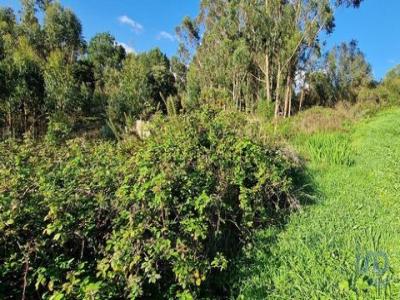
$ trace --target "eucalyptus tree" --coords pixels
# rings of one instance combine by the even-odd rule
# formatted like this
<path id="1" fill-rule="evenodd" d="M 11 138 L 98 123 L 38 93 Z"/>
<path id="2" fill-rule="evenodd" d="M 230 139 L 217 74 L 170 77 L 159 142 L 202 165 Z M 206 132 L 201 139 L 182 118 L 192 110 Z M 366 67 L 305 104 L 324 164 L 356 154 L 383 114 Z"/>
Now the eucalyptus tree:
<path id="1" fill-rule="evenodd" d="M 97 80 L 102 87 L 103 85 L 102 79 L 108 67 L 109 68 L 114 68 L 119 69 L 122 67 L 122 63 L 126 56 L 126 53 L 123 47 L 117 44 L 114 37 L 108 33 L 99 33 L 94 36 L 90 41 L 87 49 L 88 59 L 94 66 L 94 72 Z"/>
<path id="2" fill-rule="evenodd" d="M 291 112 L 291 100 L 294 95 L 295 77 L 299 70 L 320 47 L 319 37 L 322 31 L 329 33 L 334 29 L 334 10 L 340 6 L 358 6 L 362 1 L 301 0 L 202 0 L 198 17 L 193 21 L 186 18 L 177 31 L 184 37 L 182 41 L 190 42 L 190 46 L 186 48 L 186 53 L 190 53 L 190 49 L 196 49 L 188 74 L 188 96 L 207 100 L 213 98 L 232 98 L 238 109 L 252 110 L 254 101 L 265 99 L 270 102 L 275 100 L 275 115 L 289 116 Z M 235 53 L 241 56 L 239 62 Z M 243 100 L 247 98 L 253 101 Z"/>
<path id="3" fill-rule="evenodd" d="M 18 27 L 19 33 L 20 36 L 24 36 L 28 41 L 32 47 L 34 47 L 37 53 L 44 57 L 44 38 L 42 29 L 38 19 L 36 15 L 36 5 L 35 0 L 22 0 L 21 20 Z"/>
<path id="4" fill-rule="evenodd" d="M 12 62 L 10 58 L 12 51 L 15 47 L 16 33 L 15 29 L 17 25 L 16 21 L 16 17 L 13 10 L 9 8 L 0 7 L 0 119 L 1 117 L 0 123 L 2 127 L 3 134 L 12 130 L 13 124 L 13 104 L 12 106 L 10 95 L 12 91 L 11 82 L 12 80 L 10 71 L 12 66 Z"/>
<path id="5" fill-rule="evenodd" d="M 356 101 L 358 91 L 363 87 L 369 86 L 373 80 L 372 70 L 370 65 L 366 60 L 365 56 L 359 48 L 357 41 L 354 40 L 349 43 L 343 43 L 340 45 L 333 48 L 328 54 L 326 58 L 326 66 L 325 68 L 328 75 L 336 92 L 336 96 L 337 100 L 343 100 Z"/>
<path id="6" fill-rule="evenodd" d="M 117 126 L 125 126 L 128 119 L 138 119 L 146 116 L 150 112 L 154 110 L 155 104 L 151 97 L 152 95 L 151 87 L 146 72 L 146 68 L 139 60 L 137 56 L 129 55 L 124 62 L 124 65 L 121 72 L 114 72 L 112 76 L 109 77 L 105 88 L 108 95 L 109 96 L 107 110 L 107 115 L 110 122 Z"/>
<path id="7" fill-rule="evenodd" d="M 84 41 L 82 35 L 82 26 L 78 18 L 72 11 L 61 6 L 58 2 L 47 4 L 44 19 L 44 32 L 47 46 L 50 51 L 53 51 L 59 49 L 69 53 L 69 62 L 74 62 L 77 58 L 79 53 L 81 53 L 84 45 Z"/>
<path id="8" fill-rule="evenodd" d="M 39 24 L 35 14 L 34 2 L 24 0 L 22 8 L 21 21 L 17 22 L 14 12 L 8 8 L 0 8 L 0 36 L 2 51 L 0 60 L 1 78 L 2 83 L 1 92 L 1 100 L 0 109 L 6 131 L 14 136 L 22 134 L 29 131 L 35 135 L 39 125 L 39 118 L 43 105 L 44 92 L 42 71 L 43 59 L 41 55 L 38 51 L 40 47 L 40 36 L 41 32 Z"/>
<path id="9" fill-rule="evenodd" d="M 5 99 L 6 103 L 6 109 L 8 117 L 8 126 L 13 135 L 22 135 L 23 133 L 30 132 L 36 135 L 36 130 L 40 126 L 39 119 L 43 108 L 44 90 L 42 71 L 42 66 L 43 62 L 29 42 L 25 37 L 19 37 L 16 42 L 12 55 L 6 57 L 3 64 L 6 75 L 6 81 L 8 92 Z"/>
<path id="10" fill-rule="evenodd" d="M 177 34 L 185 33 L 184 37 L 191 42 L 191 47 L 195 46 L 196 50 L 188 72 L 188 95 L 192 103 L 200 101 L 214 102 L 218 105 L 225 107 L 227 106 L 236 107 L 239 109 L 249 109 L 252 105 L 252 99 L 249 99 L 251 94 L 248 88 L 252 84 L 246 84 L 253 81 L 251 74 L 251 70 L 253 66 L 249 44 L 246 40 L 245 29 L 242 25 L 240 1 L 226 1 L 222 0 L 214 1 L 207 1 L 205 0 L 201 2 L 201 8 L 199 16 L 192 23 L 185 19 Z M 203 32 L 202 37 L 200 43 L 200 32 Z M 186 29 L 184 32 L 182 28 Z"/>

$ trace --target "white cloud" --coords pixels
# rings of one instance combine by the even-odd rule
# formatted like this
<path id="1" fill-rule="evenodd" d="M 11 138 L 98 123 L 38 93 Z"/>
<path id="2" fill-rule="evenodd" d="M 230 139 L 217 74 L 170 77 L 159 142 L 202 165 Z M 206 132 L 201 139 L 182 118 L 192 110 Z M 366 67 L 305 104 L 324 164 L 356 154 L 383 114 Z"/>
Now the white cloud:
<path id="1" fill-rule="evenodd" d="M 131 54 L 129 53 L 135 54 L 137 53 L 135 49 L 132 47 L 122 42 L 118 42 L 118 45 L 122 46 L 125 49 L 126 53 Z"/>
<path id="2" fill-rule="evenodd" d="M 170 40 L 172 42 L 176 40 L 176 37 L 169 33 L 165 31 L 161 31 L 158 35 L 157 38 L 158 40 L 165 39 Z"/>
<path id="3" fill-rule="evenodd" d="M 144 28 L 141 24 L 137 22 L 125 15 L 118 18 L 118 19 L 121 24 L 123 24 L 127 25 L 132 28 L 134 32 L 138 33 L 142 32 Z"/>

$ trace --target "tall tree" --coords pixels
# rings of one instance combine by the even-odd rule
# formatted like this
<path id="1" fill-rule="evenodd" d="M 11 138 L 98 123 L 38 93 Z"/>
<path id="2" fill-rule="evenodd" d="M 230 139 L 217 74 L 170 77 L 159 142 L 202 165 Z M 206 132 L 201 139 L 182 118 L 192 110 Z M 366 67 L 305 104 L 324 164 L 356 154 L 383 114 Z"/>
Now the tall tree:
<path id="1" fill-rule="evenodd" d="M 150 112 L 155 110 L 155 103 L 151 97 L 152 93 L 150 84 L 148 80 L 147 73 L 145 67 L 136 56 L 128 56 L 121 71 L 110 77 L 106 85 L 106 90 L 109 95 L 109 100 L 107 110 L 107 114 L 110 121 L 117 125 L 125 126 L 126 124 L 127 118 L 139 119 L 145 117 Z"/>
<path id="2" fill-rule="evenodd" d="M 151 87 L 151 97 L 157 106 L 165 110 L 165 102 L 168 97 L 172 95 L 176 94 L 175 83 L 174 77 L 171 70 L 170 62 L 168 58 L 165 54 L 161 52 L 159 48 L 157 48 L 139 55 L 138 58 L 139 62 L 144 66 L 147 78 L 149 83 Z"/>
<path id="3" fill-rule="evenodd" d="M 92 38 L 89 43 L 88 48 L 88 60 L 93 64 L 95 77 L 101 90 L 104 88 L 104 80 L 103 80 L 105 73 L 108 68 L 113 68 L 120 69 L 122 66 L 122 61 L 126 58 L 126 53 L 123 47 L 117 44 L 114 37 L 108 33 L 99 33 Z"/>
<path id="4" fill-rule="evenodd" d="M 270 102 L 275 100 L 275 115 L 291 115 L 292 100 L 294 94 L 295 78 L 301 66 L 305 64 L 320 46 L 318 37 L 322 31 L 331 32 L 334 27 L 334 10 L 339 6 L 358 6 L 361 1 L 299 0 L 286 1 L 278 0 L 203 0 L 200 5 L 201 11 L 194 23 L 186 18 L 183 23 L 178 29 L 196 48 L 188 75 L 188 95 L 195 98 L 206 98 L 224 97 L 232 99 L 238 109 L 253 110 L 255 102 L 264 99 Z M 231 61 L 235 58 L 241 52 L 241 63 Z M 199 31 L 203 32 L 201 42 L 197 39 Z M 239 90 L 254 91 L 253 94 L 238 92 Z M 238 81 L 242 87 L 238 88 Z M 248 56 L 245 60 L 244 53 Z"/>
<path id="5" fill-rule="evenodd" d="M 60 50 L 55 50 L 50 55 L 47 62 L 44 74 L 47 99 L 47 108 L 50 113 L 59 111 L 67 113 L 75 111 L 78 105 L 78 92 L 73 73 L 72 65 L 68 63 L 68 59 L 66 54 Z"/>
<path id="6" fill-rule="evenodd" d="M 45 12 L 44 23 L 44 29 L 47 46 L 50 51 L 60 49 L 69 53 L 69 58 L 70 62 L 75 61 L 84 44 L 82 36 L 82 26 L 79 20 L 71 10 L 63 8 L 58 2 L 48 4 Z"/>
<path id="7" fill-rule="evenodd" d="M 336 95 L 337 100 L 343 100 L 356 101 L 357 94 L 361 87 L 369 86 L 373 80 L 372 72 L 370 64 L 366 60 L 364 55 L 360 49 L 359 49 L 357 41 L 352 40 L 349 44 L 343 43 L 340 45 L 333 48 L 328 54 L 326 60 L 326 70 L 329 77 L 336 92 L 337 96 Z"/>

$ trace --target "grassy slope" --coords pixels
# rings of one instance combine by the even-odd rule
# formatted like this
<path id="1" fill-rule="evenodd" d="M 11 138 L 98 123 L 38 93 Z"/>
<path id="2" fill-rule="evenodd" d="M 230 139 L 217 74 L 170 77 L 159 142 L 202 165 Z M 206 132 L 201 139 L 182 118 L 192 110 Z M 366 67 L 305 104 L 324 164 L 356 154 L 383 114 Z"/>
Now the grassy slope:
<path id="1" fill-rule="evenodd" d="M 310 171 L 313 175 L 319 196 L 315 204 L 304 208 L 303 212 L 293 215 L 284 230 L 272 229 L 260 232 L 255 242 L 241 263 L 240 299 L 400 299 L 400 198 L 400 118 L 400 110 L 393 110 L 378 115 L 371 120 L 357 124 L 352 132 L 346 135 L 324 135 L 298 138 L 296 143 L 300 151 L 311 156 Z M 390 269 L 381 277 L 388 282 L 384 291 L 376 282 L 380 276 L 374 270 L 372 261 L 369 272 L 357 272 L 356 257 L 365 257 L 367 251 L 382 251 L 388 255 Z M 346 137 L 357 154 L 352 157 L 354 162 L 349 166 Z M 385 262 L 381 258 L 377 267 L 383 268 Z M 331 157 L 344 156 L 343 161 Z"/>

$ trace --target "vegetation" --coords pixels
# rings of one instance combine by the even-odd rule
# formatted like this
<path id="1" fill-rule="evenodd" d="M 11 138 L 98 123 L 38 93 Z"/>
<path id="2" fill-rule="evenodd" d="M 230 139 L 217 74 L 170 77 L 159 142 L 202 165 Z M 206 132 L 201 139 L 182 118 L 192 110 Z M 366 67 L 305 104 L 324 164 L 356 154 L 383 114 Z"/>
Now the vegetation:
<path id="1" fill-rule="evenodd" d="M 399 240 L 397 225 L 396 185 L 398 146 L 398 107 L 400 96 L 400 67 L 393 68 L 380 83 L 373 80 L 371 67 L 355 41 L 338 45 L 324 53 L 322 33 L 329 34 L 334 30 L 334 10 L 342 6 L 358 8 L 362 0 L 201 0 L 199 15 L 193 19 L 186 17 L 176 29 L 181 43 L 176 56 L 169 58 L 158 49 L 136 54 L 126 52 L 110 33 L 99 33 L 89 41 L 83 40 L 81 23 L 74 12 L 51 0 L 22 0 L 22 10 L 17 16 L 12 9 L 0 7 L 0 296 L 4 299 L 254 299 L 371 299 L 400 294 L 396 245 Z M 369 261 L 359 251 L 387 251 L 393 262 L 380 274 L 377 285 L 376 273 L 358 272 L 360 263 L 367 270 Z"/>
<path id="2" fill-rule="evenodd" d="M 312 153 L 321 150 L 321 145 L 326 145 L 327 137 L 317 133 L 311 136 L 299 136 L 297 140 L 298 149 L 306 154 L 310 153 L 310 171 L 314 176 L 314 183 L 319 195 L 317 205 L 306 207 L 302 213 L 293 215 L 284 231 L 277 227 L 259 231 L 250 248 L 243 253 L 243 258 L 238 265 L 241 270 L 239 282 L 237 286 L 240 291 L 239 299 L 393 299 L 397 299 L 400 293 L 398 244 L 399 238 L 396 224 L 400 208 L 398 202 L 398 187 L 395 179 L 398 173 L 399 137 L 399 109 L 394 109 L 380 114 L 372 119 L 355 125 L 350 132 L 344 134 L 339 132 L 330 134 L 329 141 L 335 137 L 342 142 L 330 146 L 325 153 L 342 153 L 343 143 L 354 148 L 352 159 L 354 163 L 350 166 L 342 163 L 348 155 L 344 154 L 340 164 L 323 161 Z M 382 253 L 377 269 L 383 272 L 375 272 L 373 260 L 366 262 L 366 255 L 371 252 Z M 315 145 L 317 149 L 313 149 L 310 145 Z"/>
<path id="3" fill-rule="evenodd" d="M 138 55 L 126 54 L 124 48 L 116 43 L 114 37 L 107 33 L 97 34 L 87 45 L 82 36 L 82 27 L 79 20 L 72 11 L 65 9 L 57 2 L 47 1 L 45 5 L 36 6 L 34 0 L 23 0 L 20 22 L 10 8 L 0 8 L 0 43 L 1 47 L 0 64 L 1 96 L 0 111 L 0 123 L 3 138 L 12 137 L 19 138 L 27 134 L 37 138 L 43 136 L 46 132 L 48 124 L 54 119 L 64 119 L 73 127 L 78 127 L 87 120 L 95 120 L 96 127 L 106 126 L 108 120 L 123 127 L 129 118 L 147 118 L 158 109 L 165 110 L 167 97 L 176 95 L 178 82 L 174 78 L 168 58 L 157 49 Z M 39 6 L 44 14 L 44 21 L 41 25 L 34 13 Z M 175 62 L 174 67 L 179 69 L 179 65 Z"/>
<path id="4" fill-rule="evenodd" d="M 215 270 L 226 270 L 229 259 L 235 256 L 247 239 L 251 231 L 270 223 L 278 216 L 277 208 L 287 209 L 297 205 L 293 180 L 299 166 L 272 146 L 252 142 L 240 134 L 240 127 L 245 125 L 245 119 L 235 114 L 206 111 L 189 117 L 183 116 L 155 123 L 163 128 L 137 147 L 129 143 L 118 146 L 108 142 L 86 142 L 82 140 L 70 140 L 65 145 L 7 142 L 1 145 L 0 246 L 2 250 L 0 274 L 2 281 L 0 293 L 3 299 L 12 299 L 12 295 L 21 295 L 21 285 L 25 295 L 42 295 L 51 299 L 68 298 L 96 299 L 135 298 L 141 296 L 158 298 L 165 294 L 187 298 L 206 290 L 219 283 L 211 279 L 218 275 Z M 241 121 L 232 127 L 232 119 Z"/>

